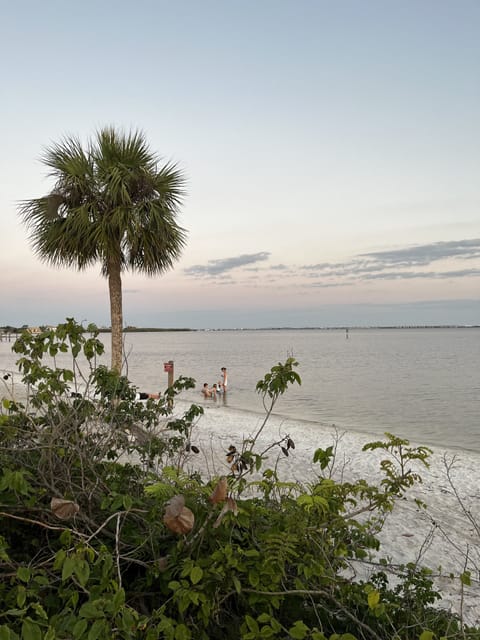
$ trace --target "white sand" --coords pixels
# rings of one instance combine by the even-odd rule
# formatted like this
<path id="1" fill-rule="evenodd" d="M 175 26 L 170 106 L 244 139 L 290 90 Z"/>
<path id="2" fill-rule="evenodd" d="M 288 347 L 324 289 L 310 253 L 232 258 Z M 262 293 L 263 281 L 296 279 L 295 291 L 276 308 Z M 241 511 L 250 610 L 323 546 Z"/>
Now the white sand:
<path id="1" fill-rule="evenodd" d="M 389 558 L 394 565 L 415 562 L 432 569 L 437 577 L 436 584 L 443 598 L 437 605 L 463 616 L 464 623 L 480 626 L 480 455 L 471 452 L 436 449 L 429 459 L 429 469 L 418 463 L 413 469 L 422 475 L 423 482 L 409 490 L 406 497 L 398 501 L 393 513 L 389 514 L 380 536 L 381 546 L 379 556 Z M 336 459 L 332 477 L 353 481 L 363 478 L 373 483 L 382 479 L 378 463 L 388 455 L 383 451 L 360 451 L 365 443 L 379 440 L 378 436 L 351 432 L 340 433 L 334 428 L 300 420 L 284 419 L 274 415 L 270 419 L 257 444 L 256 451 L 261 452 L 262 448 L 288 434 L 297 445 L 288 458 L 281 455 L 279 465 L 280 479 L 306 481 L 313 479 L 319 467 L 312 462 L 314 451 L 320 447 L 325 448 L 336 443 Z M 201 453 L 189 462 L 193 467 L 214 474 L 229 473 L 224 453 L 230 444 L 241 447 L 242 439 L 252 435 L 263 421 L 263 416 L 253 413 L 233 410 L 210 401 L 202 402 L 206 412 L 195 427 L 192 442 L 201 448 Z M 471 586 L 462 586 L 458 576 L 466 570 L 471 571 Z M 415 502 L 415 497 L 428 504 L 427 509 L 420 509 Z M 453 485 L 448 481 L 446 465 L 454 462 L 450 472 Z M 188 404 L 181 401 L 175 406 L 178 412 Z M 272 464 L 280 451 L 276 447 Z M 414 446 L 422 443 L 410 443 Z"/>

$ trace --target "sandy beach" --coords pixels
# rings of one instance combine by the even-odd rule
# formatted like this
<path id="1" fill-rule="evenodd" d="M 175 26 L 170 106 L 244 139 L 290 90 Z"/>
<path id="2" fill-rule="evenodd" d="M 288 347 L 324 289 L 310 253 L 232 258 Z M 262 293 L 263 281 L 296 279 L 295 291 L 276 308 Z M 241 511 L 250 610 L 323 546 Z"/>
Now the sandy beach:
<path id="1" fill-rule="evenodd" d="M 463 617 L 464 622 L 471 625 L 480 625 L 480 457 L 476 454 L 461 450 L 434 449 L 430 447 L 433 451 L 427 469 L 421 464 L 412 468 L 421 474 L 423 482 L 414 486 L 387 517 L 384 527 L 380 535 L 381 545 L 379 557 L 387 558 L 394 564 L 417 563 L 434 571 L 436 585 L 443 596 L 438 605 Z M 273 414 L 258 441 L 257 452 L 287 433 L 294 440 L 296 447 L 288 457 L 280 456 L 278 469 L 282 480 L 295 480 L 307 482 L 316 476 L 316 467 L 312 460 L 314 451 L 320 447 L 336 446 L 335 464 L 331 474 L 333 478 L 353 481 L 363 478 L 370 482 L 378 482 L 382 477 L 379 468 L 380 461 L 386 457 L 385 451 L 361 451 L 364 444 L 378 440 L 378 436 L 337 430 L 334 425 L 327 427 L 315 423 L 283 418 Z M 263 421 L 263 415 L 235 410 L 208 401 L 201 403 L 206 411 L 194 429 L 192 443 L 200 447 L 201 453 L 189 461 L 189 467 L 216 475 L 229 473 L 224 454 L 230 444 L 240 447 L 243 438 L 251 436 Z M 462 585 L 459 576 L 466 570 L 471 571 L 471 586 Z M 179 400 L 175 410 L 180 411 L 188 405 Z M 416 498 L 427 504 L 427 509 L 417 507 Z M 277 459 L 278 447 L 271 461 Z"/>

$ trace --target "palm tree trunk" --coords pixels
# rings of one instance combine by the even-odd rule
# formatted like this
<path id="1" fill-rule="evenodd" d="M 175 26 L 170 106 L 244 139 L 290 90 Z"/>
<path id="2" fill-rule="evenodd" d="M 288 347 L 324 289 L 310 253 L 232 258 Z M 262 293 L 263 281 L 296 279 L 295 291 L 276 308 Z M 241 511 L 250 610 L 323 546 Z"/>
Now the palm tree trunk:
<path id="1" fill-rule="evenodd" d="M 122 287 L 120 265 L 117 259 L 113 258 L 108 261 L 108 278 L 110 302 L 111 328 L 111 368 L 121 374 L 122 369 L 123 351 L 123 321 L 122 298 Z"/>

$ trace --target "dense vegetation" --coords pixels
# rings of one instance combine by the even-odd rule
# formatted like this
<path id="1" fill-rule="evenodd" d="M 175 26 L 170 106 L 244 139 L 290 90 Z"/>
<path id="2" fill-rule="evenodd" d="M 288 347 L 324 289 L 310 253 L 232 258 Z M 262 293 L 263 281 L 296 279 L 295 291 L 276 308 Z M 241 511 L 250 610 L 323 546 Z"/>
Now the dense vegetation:
<path id="1" fill-rule="evenodd" d="M 385 453 L 382 484 L 335 482 L 330 473 L 335 448 L 317 449 L 313 456 L 319 472 L 309 486 L 279 480 L 276 456 L 295 456 L 295 444 L 287 433 L 263 451 L 257 451 L 258 436 L 278 398 L 300 380 L 293 357 L 273 367 L 257 385 L 266 407 L 265 421 L 252 439 L 231 444 L 224 456 L 230 473 L 216 479 L 186 472 L 189 457 L 200 454 L 194 431 L 203 409 L 194 405 L 181 417 L 172 412 L 175 396 L 195 381 L 182 377 L 157 401 L 138 402 L 127 379 L 95 362 L 104 349 L 93 326 L 88 334 L 71 319 L 61 326 L 36 336 L 23 333 L 13 346 L 28 394 L 23 401 L 4 399 L 0 422 L 0 640 L 108 639 L 223 640 L 289 639 L 336 640 L 480 638 L 480 631 L 462 627 L 459 620 L 434 606 L 437 596 L 429 571 L 413 565 L 392 567 L 378 558 L 378 535 L 383 517 L 418 478 L 411 464 L 428 464 L 428 449 L 410 447 L 408 442 L 387 434 L 386 440 L 365 446 Z M 58 353 L 71 353 L 71 368 L 55 365 Z M 80 357 L 87 363 L 87 371 L 79 369 Z"/>

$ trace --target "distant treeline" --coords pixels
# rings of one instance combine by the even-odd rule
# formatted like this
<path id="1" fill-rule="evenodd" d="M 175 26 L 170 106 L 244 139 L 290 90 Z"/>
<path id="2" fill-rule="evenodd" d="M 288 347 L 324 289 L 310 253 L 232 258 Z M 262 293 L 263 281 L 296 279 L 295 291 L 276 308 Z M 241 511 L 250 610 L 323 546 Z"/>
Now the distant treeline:
<path id="1" fill-rule="evenodd" d="M 186 328 L 149 328 L 127 327 L 124 329 L 124 333 L 127 332 L 181 332 L 196 331 L 196 329 Z M 110 329 L 101 329 L 100 331 L 110 332 Z"/>
<path id="2" fill-rule="evenodd" d="M 122 331 L 127 332 L 179 332 L 196 331 L 196 329 L 186 328 L 149 328 L 127 327 Z M 29 329 L 27 325 L 21 327 L 5 326 L 0 326 L 0 334 L 16 334 Z M 111 333 L 111 329 L 108 327 L 102 327 L 98 329 L 100 333 Z M 50 328 L 41 326 L 39 328 L 40 331 L 48 330 Z"/>
<path id="3" fill-rule="evenodd" d="M 308 330 L 339 331 L 381 329 L 451 329 L 480 328 L 480 325 L 438 324 L 440 325 L 383 325 L 361 326 L 338 326 L 316 327 L 269 327 L 247 328 L 225 329 L 221 328 L 209 329 L 177 328 L 145 327 L 139 327 L 129 326 L 123 329 L 123 333 L 144 332 L 183 332 L 228 331 L 275 331 Z M 21 333 L 21 332 L 30 328 L 26 325 L 16 327 L 5 325 L 7 326 L 0 326 L 0 335 Z M 101 327 L 97 329 L 101 333 L 111 333 L 110 327 Z M 47 330 L 53 327 L 39 326 L 40 331 Z"/>
<path id="4" fill-rule="evenodd" d="M 361 330 L 398 329 L 451 329 L 480 328 L 480 325 L 443 324 L 439 324 L 437 325 L 381 325 L 357 326 L 353 325 L 345 326 L 321 326 L 313 327 L 309 326 L 301 327 L 267 327 L 251 329 L 235 329 L 233 330 L 248 331 L 276 331 L 295 330 L 336 331 Z"/>

